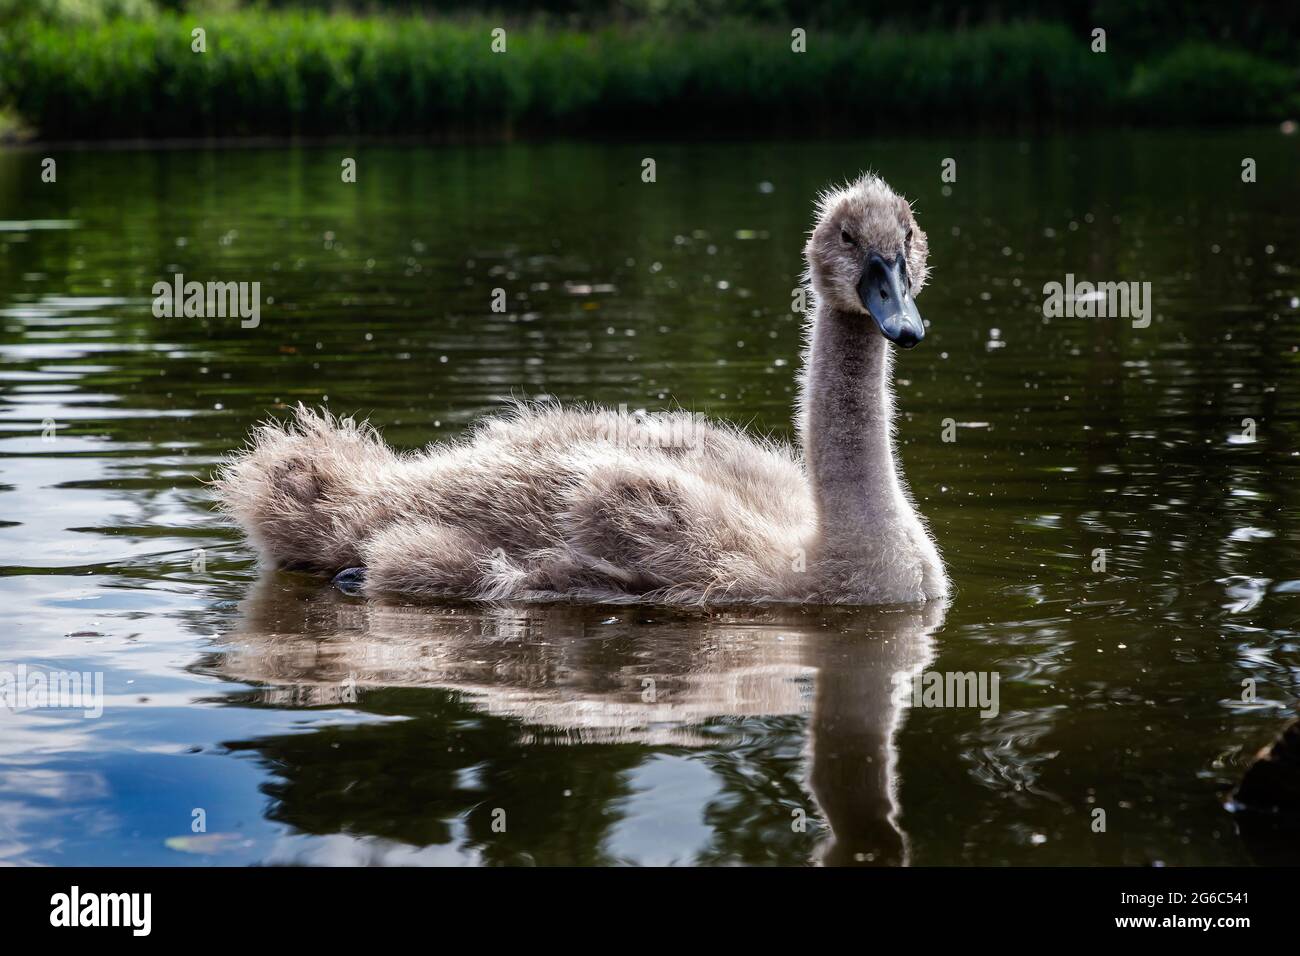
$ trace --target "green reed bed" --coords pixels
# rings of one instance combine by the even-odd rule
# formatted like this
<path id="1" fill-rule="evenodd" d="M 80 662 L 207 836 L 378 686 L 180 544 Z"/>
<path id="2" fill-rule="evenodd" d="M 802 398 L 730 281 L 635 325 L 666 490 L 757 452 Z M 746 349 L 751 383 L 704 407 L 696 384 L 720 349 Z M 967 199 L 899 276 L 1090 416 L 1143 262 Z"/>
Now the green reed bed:
<path id="1" fill-rule="evenodd" d="M 614 27 L 583 33 L 539 25 L 508 30 L 505 53 L 492 52 L 492 23 L 288 12 L 244 12 L 113 20 L 84 26 L 20 21 L 0 29 L 0 100 L 44 136 L 58 138 L 364 134 L 406 135 L 568 131 L 765 130 L 852 134 L 960 121 L 1073 123 L 1103 119 L 1259 121 L 1294 115 L 1297 101 L 1296 71 L 1246 54 L 1201 46 L 1179 49 L 1147 65 L 1119 52 L 1096 54 L 1063 27 L 1040 23 L 985 26 L 953 33 L 809 32 L 806 53 L 792 53 L 789 32 L 739 21 L 691 31 L 646 25 Z M 206 30 L 206 53 L 193 52 L 191 29 Z"/>

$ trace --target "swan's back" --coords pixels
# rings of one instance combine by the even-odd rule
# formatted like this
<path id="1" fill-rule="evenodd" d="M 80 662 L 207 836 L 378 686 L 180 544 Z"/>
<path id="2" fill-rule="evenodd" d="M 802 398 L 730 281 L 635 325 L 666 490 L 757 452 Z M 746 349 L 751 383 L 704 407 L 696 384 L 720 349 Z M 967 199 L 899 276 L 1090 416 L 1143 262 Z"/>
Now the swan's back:
<path id="1" fill-rule="evenodd" d="M 605 599 L 653 594 L 659 600 L 693 601 L 774 596 L 772 588 L 789 574 L 801 572 L 802 550 L 813 523 L 813 508 L 802 464 L 790 446 L 751 438 L 730 425 L 711 423 L 684 411 L 642 417 L 614 410 L 522 404 L 480 425 L 465 444 L 446 449 L 451 467 L 506 471 L 517 477 L 508 484 L 520 492 L 502 502 L 500 480 L 484 473 L 484 493 L 461 503 L 462 512 L 484 542 L 515 536 L 517 545 L 507 557 L 543 573 L 533 584 L 570 595 L 579 590 Z M 522 536 L 503 535 L 502 523 L 530 529 Z"/>
<path id="2" fill-rule="evenodd" d="M 330 572 L 358 565 L 366 569 L 366 590 L 501 600 L 570 597 L 611 601 L 648 599 L 675 603 L 792 598 L 805 585 L 803 549 L 814 524 L 814 511 L 802 463 L 790 446 L 749 437 L 730 425 L 711 423 L 683 411 L 642 417 L 613 410 L 518 403 L 504 414 L 480 422 L 465 438 L 413 453 L 395 454 L 371 428 L 299 407 L 293 423 L 265 425 L 255 432 L 252 446 L 229 461 L 216 482 L 223 505 L 251 534 L 262 552 L 278 565 Z"/>

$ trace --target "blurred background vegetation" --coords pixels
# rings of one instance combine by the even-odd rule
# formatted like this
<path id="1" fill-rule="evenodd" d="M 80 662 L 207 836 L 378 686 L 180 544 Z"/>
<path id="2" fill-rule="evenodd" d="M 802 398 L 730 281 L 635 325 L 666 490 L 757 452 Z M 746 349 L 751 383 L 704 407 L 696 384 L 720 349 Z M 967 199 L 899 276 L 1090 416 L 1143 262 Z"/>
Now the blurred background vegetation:
<path id="1" fill-rule="evenodd" d="M 869 0 L 552 0 L 537 4 L 513 0 L 333 0 L 0 0 L 0 105 L 12 126 L 48 138 L 334 135 L 445 136 L 673 131 L 853 135 L 882 129 L 1016 125 L 1244 123 L 1286 120 L 1300 114 L 1300 4 L 1095 0 L 1084 2 L 922 0 L 907 4 Z M 493 28 L 508 29 L 507 54 L 491 51 Z M 807 30 L 806 53 L 792 53 L 790 31 Z M 191 30 L 206 30 L 206 53 L 192 52 Z M 1092 30 L 1106 30 L 1106 53 L 1092 52 Z"/>

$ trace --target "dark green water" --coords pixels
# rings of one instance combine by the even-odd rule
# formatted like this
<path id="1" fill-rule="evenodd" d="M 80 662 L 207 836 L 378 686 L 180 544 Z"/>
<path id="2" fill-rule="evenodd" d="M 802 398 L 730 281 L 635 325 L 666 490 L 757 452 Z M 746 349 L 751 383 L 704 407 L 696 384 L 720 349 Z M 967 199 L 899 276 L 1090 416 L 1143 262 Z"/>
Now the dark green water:
<path id="1" fill-rule="evenodd" d="M 1295 524 L 1300 448 L 1300 140 L 1266 130 L 1208 134 L 1081 133 L 1070 138 L 799 143 L 56 152 L 58 182 L 40 183 L 41 151 L 0 153 L 0 667 L 102 672 L 104 711 L 0 708 L 0 864 L 591 863 L 1239 864 L 1300 857 L 1300 849 L 1224 810 L 1222 799 L 1250 756 L 1295 712 L 1300 678 L 1300 545 Z M 368 415 L 403 448 L 454 435 L 513 395 L 694 410 L 787 434 L 800 328 L 789 307 L 814 191 L 871 165 L 913 200 L 932 247 L 933 282 L 918 300 L 931 334 L 898 362 L 901 458 L 940 543 L 958 591 L 947 609 L 666 612 L 650 608 L 365 605 L 305 576 L 260 572 L 237 535 L 214 516 L 203 481 L 257 420 L 299 400 Z M 229 319 L 154 319 L 151 286 L 178 272 L 195 279 L 260 281 L 266 301 L 256 330 Z M 1042 285 L 1079 278 L 1152 282 L 1154 320 L 1043 318 Z M 894 675 L 918 668 L 999 675 L 999 712 L 913 706 Z M 944 196 L 939 162 L 957 158 L 958 180 Z M 341 157 L 358 158 L 358 183 L 340 182 Z M 510 312 L 489 311 L 492 288 L 508 290 Z M 1240 182 L 1243 156 L 1258 160 L 1259 182 Z M 640 182 L 642 157 L 656 158 L 658 182 Z"/>

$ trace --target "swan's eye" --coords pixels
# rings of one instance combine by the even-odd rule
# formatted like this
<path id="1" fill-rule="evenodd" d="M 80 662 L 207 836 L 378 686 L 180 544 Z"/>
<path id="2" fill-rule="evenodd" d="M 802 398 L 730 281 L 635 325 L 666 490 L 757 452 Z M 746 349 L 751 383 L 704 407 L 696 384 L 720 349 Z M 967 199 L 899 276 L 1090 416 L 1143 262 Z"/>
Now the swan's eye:
<path id="1" fill-rule="evenodd" d="M 905 242 L 910 243 L 912 239 L 913 235 L 913 231 L 912 227 L 908 227 L 905 237 Z"/>
<path id="2" fill-rule="evenodd" d="M 856 239 L 846 230 L 842 228 L 841 235 L 842 242 L 852 245 L 856 245 L 857 243 Z"/>

